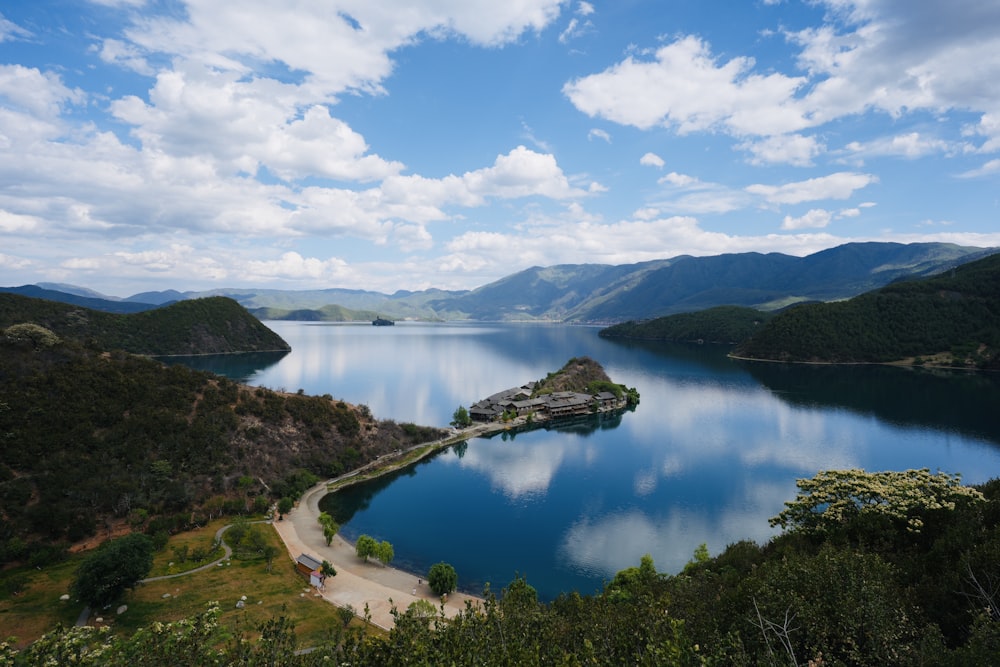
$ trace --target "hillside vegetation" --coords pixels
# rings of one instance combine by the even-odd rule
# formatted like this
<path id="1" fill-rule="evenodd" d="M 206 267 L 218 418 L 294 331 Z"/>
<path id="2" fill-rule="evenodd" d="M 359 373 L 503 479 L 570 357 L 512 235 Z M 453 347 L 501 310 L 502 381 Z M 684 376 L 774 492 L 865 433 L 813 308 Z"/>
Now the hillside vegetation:
<path id="1" fill-rule="evenodd" d="M 797 306 L 777 315 L 756 334 L 734 351 L 734 355 L 747 358 L 793 361 L 848 363 L 867 362 L 892 362 L 909 359 L 919 364 L 929 360 L 954 366 L 1000 370 L 1000 255 L 993 255 L 958 267 L 942 275 L 921 280 L 902 281 L 842 302 Z"/>
<path id="2" fill-rule="evenodd" d="M 599 336 L 607 338 L 617 338 L 643 340 L 658 340 L 680 342 L 739 343 L 753 336 L 774 314 L 739 306 L 719 306 L 701 311 L 671 315 L 644 321 L 631 321 L 611 326 L 600 331 Z"/>
<path id="3" fill-rule="evenodd" d="M 128 314 L 119 314 L 97 311 L 69 304 L 0 292 L 0 329 L 23 323 L 33 323 L 44 327 L 62 338 L 73 339 L 99 350 L 122 350 L 133 353 L 152 355 L 175 355 L 290 350 L 289 345 L 231 298 L 215 297 L 182 301 L 158 309 Z"/>
<path id="4" fill-rule="evenodd" d="M 435 439 L 442 431 L 374 419 L 367 410 L 331 398 L 284 393 L 239 385 L 223 378 L 121 352 L 103 352 L 64 338 L 36 324 L 17 324 L 0 331 L 0 561 L 46 558 L 77 541 L 127 528 L 155 534 L 183 529 L 220 515 L 262 512 L 278 497 L 294 497 L 322 477 L 339 474 L 404 446 Z M 94 337 L 106 338 L 95 329 L 87 329 Z"/>

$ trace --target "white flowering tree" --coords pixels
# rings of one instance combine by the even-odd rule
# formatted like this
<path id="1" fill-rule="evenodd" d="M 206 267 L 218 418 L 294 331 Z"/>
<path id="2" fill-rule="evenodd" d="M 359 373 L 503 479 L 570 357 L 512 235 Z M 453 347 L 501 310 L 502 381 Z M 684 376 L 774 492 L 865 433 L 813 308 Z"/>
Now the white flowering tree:
<path id="1" fill-rule="evenodd" d="M 961 484 L 960 475 L 941 472 L 932 473 L 925 468 L 900 471 L 870 472 L 858 469 L 822 471 L 812 478 L 796 480 L 799 492 L 795 500 L 785 503 L 785 509 L 770 521 L 770 525 L 790 529 L 800 529 L 809 532 L 821 532 L 843 526 L 859 517 L 882 517 L 905 525 L 909 532 L 920 532 L 923 527 L 923 515 L 933 510 L 954 510 L 958 502 L 986 502 L 979 490 Z"/>

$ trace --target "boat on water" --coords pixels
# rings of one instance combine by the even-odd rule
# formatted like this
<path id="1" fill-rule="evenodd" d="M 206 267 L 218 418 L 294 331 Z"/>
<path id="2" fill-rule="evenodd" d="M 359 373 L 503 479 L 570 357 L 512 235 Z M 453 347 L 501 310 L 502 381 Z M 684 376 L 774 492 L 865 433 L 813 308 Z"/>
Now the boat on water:
<path id="1" fill-rule="evenodd" d="M 396 323 L 393 321 L 388 319 L 382 318 L 380 316 L 372 321 L 372 326 L 392 326 Z"/>

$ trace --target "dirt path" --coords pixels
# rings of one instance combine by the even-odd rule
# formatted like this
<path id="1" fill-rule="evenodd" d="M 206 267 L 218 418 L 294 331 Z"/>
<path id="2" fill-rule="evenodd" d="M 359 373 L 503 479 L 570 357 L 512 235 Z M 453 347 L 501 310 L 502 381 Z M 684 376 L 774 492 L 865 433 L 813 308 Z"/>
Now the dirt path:
<path id="1" fill-rule="evenodd" d="M 361 616 L 367 603 L 372 622 L 385 629 L 391 629 L 394 622 L 390 611 L 393 605 L 402 612 L 416 599 L 426 599 L 439 608 L 441 600 L 431 592 L 426 580 L 426 574 L 415 574 L 382 565 L 375 561 L 364 562 L 358 558 L 352 545 L 338 535 L 328 547 L 317 519 L 320 512 L 318 505 L 320 498 L 327 493 L 327 482 L 322 482 L 305 493 L 294 510 L 282 520 L 272 523 L 285 545 L 293 562 L 303 552 L 321 560 L 328 560 L 335 568 L 338 575 L 327 579 L 321 594 L 327 600 L 341 607 L 350 606 Z M 445 607 L 445 614 L 450 617 L 464 609 L 467 601 L 478 603 L 479 598 L 456 592 L 449 595 Z"/>

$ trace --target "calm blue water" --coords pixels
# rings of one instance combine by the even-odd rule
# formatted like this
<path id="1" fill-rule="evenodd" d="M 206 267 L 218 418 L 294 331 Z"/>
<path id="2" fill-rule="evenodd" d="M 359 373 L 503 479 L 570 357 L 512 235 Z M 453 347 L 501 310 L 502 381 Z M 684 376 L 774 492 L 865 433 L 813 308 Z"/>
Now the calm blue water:
<path id="1" fill-rule="evenodd" d="M 618 570 L 638 564 L 642 554 L 651 553 L 659 570 L 677 572 L 702 542 L 715 554 L 739 539 L 765 540 L 774 533 L 767 523 L 796 492 L 795 481 L 824 469 L 859 467 L 871 470 L 922 468 L 962 473 L 965 482 L 979 483 L 1000 475 L 1000 377 L 879 367 L 814 367 L 732 361 L 721 348 L 662 344 L 628 344 L 599 339 L 596 328 L 559 325 L 399 324 L 394 327 L 268 322 L 294 349 L 289 355 L 200 360 L 197 364 L 255 385 L 332 396 L 368 406 L 377 417 L 445 427 L 456 407 L 558 370 L 570 357 L 588 355 L 601 363 L 614 381 L 638 388 L 642 404 L 615 421 L 472 440 L 398 474 L 326 498 L 349 540 L 366 533 L 395 545 L 396 565 L 420 574 L 440 559 L 455 565 L 462 589 L 478 594 L 488 581 L 497 590 L 520 573 L 548 600 L 567 590 L 593 593 Z"/>

